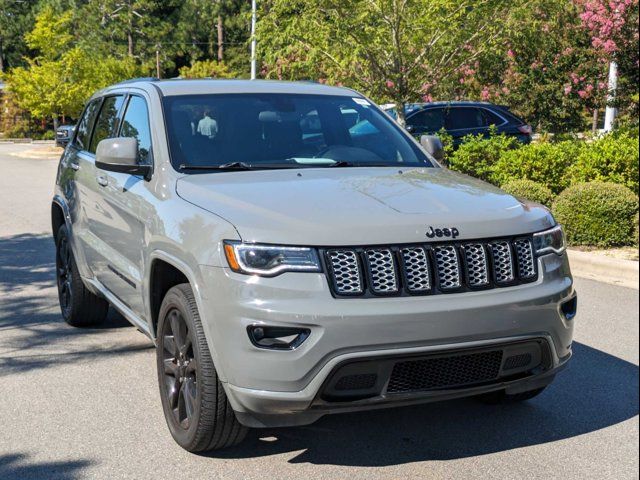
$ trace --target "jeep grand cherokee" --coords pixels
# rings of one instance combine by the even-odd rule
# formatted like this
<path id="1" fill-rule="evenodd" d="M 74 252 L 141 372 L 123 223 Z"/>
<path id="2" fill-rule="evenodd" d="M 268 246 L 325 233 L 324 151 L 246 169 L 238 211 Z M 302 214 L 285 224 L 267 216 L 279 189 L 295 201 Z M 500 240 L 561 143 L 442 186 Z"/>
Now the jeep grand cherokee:
<path id="1" fill-rule="evenodd" d="M 59 300 L 64 319 L 72 326 L 92 326 L 104 321 L 110 304 L 155 343 L 160 397 L 169 430 L 179 445 L 192 452 L 237 445 L 250 427 L 305 425 L 328 413 L 403 405 L 469 396 L 494 403 L 529 399 L 541 392 L 570 358 L 576 299 L 562 231 L 546 208 L 515 198 L 490 185 L 441 167 L 434 158 L 439 152 L 437 139 L 425 136 L 418 143 L 369 100 L 353 90 L 313 84 L 258 81 L 144 80 L 120 83 L 95 94 L 89 101 L 59 166 L 51 212 L 55 242 Z"/>

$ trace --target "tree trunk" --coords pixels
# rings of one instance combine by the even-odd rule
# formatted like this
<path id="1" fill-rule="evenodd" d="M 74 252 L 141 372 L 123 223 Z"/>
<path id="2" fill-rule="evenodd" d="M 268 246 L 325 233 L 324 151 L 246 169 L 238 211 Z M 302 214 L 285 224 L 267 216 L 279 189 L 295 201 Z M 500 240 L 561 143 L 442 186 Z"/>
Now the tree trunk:
<path id="1" fill-rule="evenodd" d="M 221 15 L 218 15 L 217 22 L 217 47 L 218 45 L 217 54 L 217 58 L 219 62 L 222 62 L 224 58 L 223 32 L 223 23 Z"/>
<path id="2" fill-rule="evenodd" d="M 404 128 L 406 125 L 406 119 L 404 107 L 404 102 L 395 100 L 394 104 L 395 102 L 396 119 L 398 124 Z"/>
<path id="3" fill-rule="evenodd" d="M 128 55 L 131 57 L 133 57 L 134 53 L 134 43 L 133 36 L 130 30 L 127 32 L 128 46 Z"/>
<path id="4" fill-rule="evenodd" d="M 58 115 L 55 114 L 52 116 L 54 128 L 54 132 L 56 132 L 58 128 L 59 124 L 59 122 Z"/>
<path id="5" fill-rule="evenodd" d="M 594 136 L 597 132 L 598 124 L 598 113 L 599 113 L 597 108 L 594 108 L 593 113 L 592 128 L 592 132 Z"/>

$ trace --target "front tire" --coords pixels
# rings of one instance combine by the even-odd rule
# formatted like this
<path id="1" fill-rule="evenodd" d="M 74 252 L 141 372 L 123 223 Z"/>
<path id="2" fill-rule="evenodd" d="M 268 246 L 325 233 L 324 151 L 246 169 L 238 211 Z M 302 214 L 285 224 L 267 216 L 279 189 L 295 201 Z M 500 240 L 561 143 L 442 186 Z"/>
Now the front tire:
<path id="1" fill-rule="evenodd" d="M 157 365 L 161 399 L 166 422 L 175 441 L 187 451 L 196 452 L 219 449 L 236 445 L 244 439 L 248 429 L 239 423 L 218 378 L 207 344 L 192 290 L 189 284 L 181 284 L 170 289 L 163 300 L 160 310 L 157 332 Z"/>
<path id="2" fill-rule="evenodd" d="M 63 224 L 57 232 L 56 241 L 56 276 L 60 308 L 65 322 L 74 327 L 87 327 L 99 325 L 106 319 L 109 307 L 109 302 L 97 296 L 86 288 L 81 278 L 71 249 L 67 227 Z"/>

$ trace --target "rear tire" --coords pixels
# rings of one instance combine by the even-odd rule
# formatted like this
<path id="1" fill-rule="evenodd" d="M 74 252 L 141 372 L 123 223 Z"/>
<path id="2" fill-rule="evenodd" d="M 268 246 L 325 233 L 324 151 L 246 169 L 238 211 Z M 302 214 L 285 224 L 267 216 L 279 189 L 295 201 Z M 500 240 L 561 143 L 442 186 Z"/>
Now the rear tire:
<path id="1" fill-rule="evenodd" d="M 196 452 L 221 449 L 239 444 L 245 437 L 248 429 L 239 423 L 220 382 L 207 344 L 192 290 L 189 284 L 181 284 L 170 289 L 163 300 L 160 310 L 157 332 L 157 365 L 161 399 L 166 422 L 173 437 L 178 444 L 187 451 Z"/>
<path id="2" fill-rule="evenodd" d="M 503 390 L 480 395 L 475 398 L 483 403 L 491 405 L 508 404 L 521 402 L 529 400 L 541 394 L 547 387 L 542 387 L 540 388 L 515 394 L 508 394 Z"/>
<path id="3" fill-rule="evenodd" d="M 70 245 L 67 227 L 63 224 L 57 232 L 56 241 L 56 275 L 60 307 L 65 322 L 74 327 L 89 327 L 99 325 L 105 320 L 108 313 L 109 303 L 105 300 L 97 296 L 86 288 L 79 273 Z"/>

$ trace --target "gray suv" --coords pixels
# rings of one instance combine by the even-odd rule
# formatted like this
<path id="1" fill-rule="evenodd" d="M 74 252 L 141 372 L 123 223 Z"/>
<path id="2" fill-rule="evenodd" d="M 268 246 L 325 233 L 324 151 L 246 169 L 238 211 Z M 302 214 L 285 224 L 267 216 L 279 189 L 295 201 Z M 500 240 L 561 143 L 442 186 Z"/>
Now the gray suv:
<path id="1" fill-rule="evenodd" d="M 439 146 L 436 138 L 424 136 L 419 143 L 364 96 L 352 90 L 307 83 L 218 80 L 143 80 L 120 83 L 95 94 L 88 102 L 71 141 L 60 161 L 51 211 L 60 305 L 64 319 L 72 326 L 93 326 L 104 320 L 111 305 L 155 343 L 160 397 L 169 430 L 179 445 L 192 452 L 228 447 L 242 441 L 248 427 L 305 426 L 325 414 L 412 404 L 469 396 L 492 404 L 529 399 L 541 392 L 570 358 L 576 299 L 562 231 L 546 208 L 513 197 L 481 181 L 449 171 L 437 164 Z"/>

